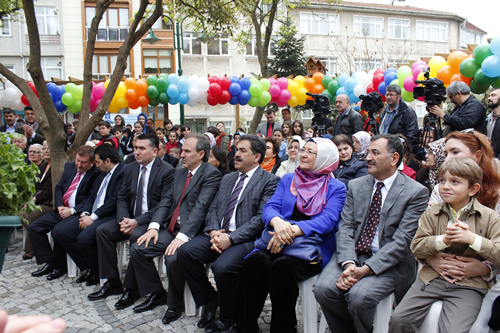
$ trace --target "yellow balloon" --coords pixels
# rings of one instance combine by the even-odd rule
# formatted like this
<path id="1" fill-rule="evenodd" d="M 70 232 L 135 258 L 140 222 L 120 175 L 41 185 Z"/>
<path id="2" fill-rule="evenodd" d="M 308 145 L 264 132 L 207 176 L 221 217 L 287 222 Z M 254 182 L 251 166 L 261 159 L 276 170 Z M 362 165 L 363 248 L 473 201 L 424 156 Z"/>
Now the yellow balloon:
<path id="1" fill-rule="evenodd" d="M 446 61 L 443 57 L 439 56 L 435 56 L 431 58 L 428 63 L 428 66 L 431 67 L 436 64 L 446 62 Z"/>
<path id="2" fill-rule="evenodd" d="M 119 109 L 123 109 L 127 107 L 128 107 L 128 100 L 124 97 L 119 97 L 116 102 L 116 106 L 117 105 Z"/>
<path id="3" fill-rule="evenodd" d="M 304 83 L 305 79 L 304 76 L 300 75 L 296 77 L 295 76 L 294 81 L 298 84 L 299 88 L 300 88 L 304 87 Z"/>
<path id="4" fill-rule="evenodd" d="M 115 93 L 116 96 L 120 97 L 124 97 L 127 90 L 126 86 L 124 82 L 120 82 Z"/>
<path id="5" fill-rule="evenodd" d="M 288 106 L 289 105 L 292 107 L 296 107 L 298 104 L 298 100 L 296 96 L 294 95 L 293 94 L 288 102 Z"/>
<path id="6" fill-rule="evenodd" d="M 288 87 L 288 89 L 293 97 L 295 95 L 299 92 L 299 85 L 294 81 L 290 80 Z"/>
<path id="7" fill-rule="evenodd" d="M 106 89 L 107 89 L 107 88 L 109 84 L 110 80 L 109 79 L 105 81 L 104 85 Z"/>
<path id="8" fill-rule="evenodd" d="M 305 105 L 307 100 L 307 98 L 305 99 L 298 99 L 298 104 L 301 105 Z"/>
<path id="9" fill-rule="evenodd" d="M 114 113 L 118 113 L 119 109 L 119 108 L 115 103 L 114 105 L 113 103 L 109 105 L 108 110 L 109 112 Z"/>
<path id="10" fill-rule="evenodd" d="M 417 78 L 417 80 L 422 81 L 427 79 L 424 77 L 424 72 L 420 72 Z M 424 85 L 420 84 L 418 85 L 422 86 Z"/>
<path id="11" fill-rule="evenodd" d="M 308 96 L 305 94 L 308 92 L 306 88 L 303 87 L 302 86 L 297 94 L 298 101 L 299 99 L 299 105 L 303 105 L 300 103 L 302 100 L 306 100 Z M 304 103 L 305 105 L 305 102 Z"/>

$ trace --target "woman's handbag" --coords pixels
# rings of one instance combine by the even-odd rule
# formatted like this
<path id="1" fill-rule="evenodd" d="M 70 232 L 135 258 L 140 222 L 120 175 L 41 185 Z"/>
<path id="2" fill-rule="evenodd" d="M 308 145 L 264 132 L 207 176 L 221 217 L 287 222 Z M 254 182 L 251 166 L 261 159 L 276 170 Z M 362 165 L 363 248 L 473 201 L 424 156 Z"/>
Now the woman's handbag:
<path id="1" fill-rule="evenodd" d="M 285 244 L 281 252 L 280 253 L 310 262 L 319 262 L 322 260 L 322 256 L 320 246 L 322 239 L 315 233 L 308 236 L 299 236 L 295 237 L 292 243 L 288 245 Z M 273 232 L 274 228 L 270 226 L 267 226 L 262 233 L 261 238 L 255 241 L 254 246 L 258 249 L 267 251 L 267 249 L 269 242 L 273 236 L 268 233 Z"/>

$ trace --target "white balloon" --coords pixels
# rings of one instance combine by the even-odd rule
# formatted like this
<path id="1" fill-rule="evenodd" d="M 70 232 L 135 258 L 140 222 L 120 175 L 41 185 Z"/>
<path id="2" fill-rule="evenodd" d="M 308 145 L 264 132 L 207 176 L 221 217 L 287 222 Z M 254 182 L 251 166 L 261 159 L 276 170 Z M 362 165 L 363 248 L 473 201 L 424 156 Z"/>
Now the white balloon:
<path id="1" fill-rule="evenodd" d="M 359 84 L 357 85 L 356 85 L 353 91 L 354 95 L 359 98 L 360 95 L 365 94 L 366 94 L 366 87 L 364 87 L 360 84 Z"/>
<path id="2" fill-rule="evenodd" d="M 368 74 L 370 77 L 373 77 L 374 73 L 375 73 L 376 69 L 373 69 L 369 71 Z"/>
<path id="3" fill-rule="evenodd" d="M 192 107 L 198 104 L 198 100 L 196 99 L 194 99 L 190 98 L 189 102 L 186 104 Z"/>
<path id="4" fill-rule="evenodd" d="M 192 87 L 198 85 L 199 78 L 198 76 L 193 74 L 189 76 L 189 80 L 191 84 Z"/>
<path id="5" fill-rule="evenodd" d="M 197 102 L 200 95 L 200 93 L 198 89 L 196 88 L 193 88 L 189 89 L 188 93 L 190 100 L 194 99 Z"/>
<path id="6" fill-rule="evenodd" d="M 209 87 L 209 82 L 207 78 L 203 77 L 204 78 L 200 78 L 200 80 L 198 82 L 198 88 L 200 92 L 207 92 Z"/>
<path id="7" fill-rule="evenodd" d="M 25 105 L 22 103 L 20 99 L 16 99 L 18 100 L 15 100 L 12 106 L 12 108 L 19 111 L 24 110 Z"/>
<path id="8" fill-rule="evenodd" d="M 5 82 L 5 87 L 6 89 L 13 88 L 17 89 L 17 88 L 12 82 L 8 81 Z"/>
<path id="9" fill-rule="evenodd" d="M 206 91 L 201 91 L 198 100 L 199 103 L 207 104 L 207 100 L 208 92 Z"/>

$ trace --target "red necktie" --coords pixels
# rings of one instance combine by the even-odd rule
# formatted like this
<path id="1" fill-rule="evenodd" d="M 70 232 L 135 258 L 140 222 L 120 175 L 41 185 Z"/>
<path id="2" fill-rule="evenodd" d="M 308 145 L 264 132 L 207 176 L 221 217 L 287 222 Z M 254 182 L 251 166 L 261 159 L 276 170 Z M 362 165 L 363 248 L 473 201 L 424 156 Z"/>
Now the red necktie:
<path id="1" fill-rule="evenodd" d="M 180 214 L 180 207 L 183 197 L 190 182 L 192 178 L 192 174 L 190 171 L 184 185 L 181 196 L 172 216 L 171 220 L 168 226 L 168 231 L 170 231 L 173 235 L 174 233 L 176 224 Z"/>
<path id="2" fill-rule="evenodd" d="M 76 175 L 66 192 L 63 196 L 63 202 L 64 206 L 69 207 L 69 200 L 72 194 L 75 190 L 79 183 L 81 178 L 81 173 L 78 171 Z"/>
<path id="3" fill-rule="evenodd" d="M 267 132 L 267 137 L 273 137 L 273 128 L 272 124 L 273 123 L 269 124 L 268 133 Z"/>

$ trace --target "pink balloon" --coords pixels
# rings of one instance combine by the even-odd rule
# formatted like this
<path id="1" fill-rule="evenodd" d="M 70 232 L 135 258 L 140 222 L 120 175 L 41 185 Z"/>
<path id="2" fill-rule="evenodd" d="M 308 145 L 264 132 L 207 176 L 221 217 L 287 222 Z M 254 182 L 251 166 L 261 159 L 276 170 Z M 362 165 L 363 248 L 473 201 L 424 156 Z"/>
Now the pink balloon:
<path id="1" fill-rule="evenodd" d="M 419 65 L 415 66 L 412 70 L 414 80 L 417 80 L 418 76 L 422 71 L 427 69 L 427 65 L 426 64 L 424 65 Z"/>
<path id="2" fill-rule="evenodd" d="M 413 76 L 409 76 L 405 78 L 403 84 L 404 89 L 409 92 L 413 92 L 413 90 L 416 85 L 414 82 L 414 80 Z"/>
<path id="3" fill-rule="evenodd" d="M 290 99 L 291 98 L 291 94 L 289 90 L 283 89 L 283 91 L 282 89 L 278 98 L 278 102 L 279 101 L 286 104 Z"/>
<path id="4" fill-rule="evenodd" d="M 268 79 L 271 84 L 272 86 L 272 84 L 276 84 L 277 82 L 278 81 L 274 78 L 272 77 Z"/>
<path id="5" fill-rule="evenodd" d="M 277 82 L 278 86 L 282 89 L 287 89 L 288 85 L 288 79 L 284 77 L 280 77 L 282 78 L 279 78 Z"/>
<path id="6" fill-rule="evenodd" d="M 279 96 L 281 91 L 280 87 L 276 84 L 271 84 L 270 89 L 269 87 L 269 92 L 272 98 L 275 98 Z"/>
<path id="7" fill-rule="evenodd" d="M 92 89 L 92 94 L 98 99 L 102 99 L 103 96 L 105 91 L 105 86 L 104 82 L 102 82 L 98 84 Z"/>
<path id="8" fill-rule="evenodd" d="M 420 60 L 415 62 L 414 62 L 411 67 L 412 71 L 413 71 L 415 67 L 419 66 L 423 66 L 427 67 L 427 63 L 424 61 Z"/>
<path id="9" fill-rule="evenodd" d="M 283 102 L 278 100 L 279 101 L 276 101 L 277 106 L 283 108 L 281 107 L 285 107 L 287 104 L 287 102 Z"/>

